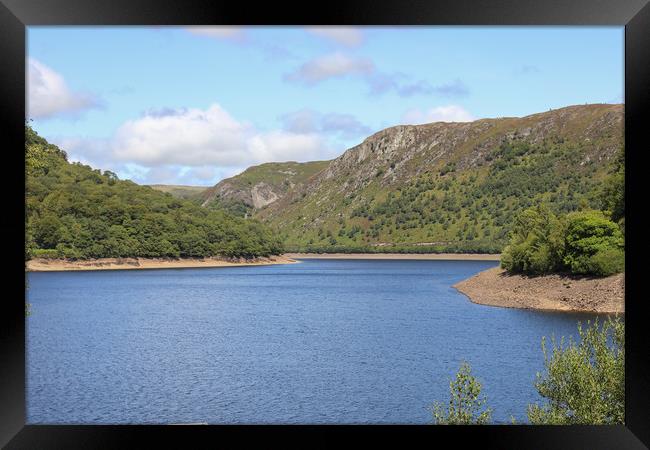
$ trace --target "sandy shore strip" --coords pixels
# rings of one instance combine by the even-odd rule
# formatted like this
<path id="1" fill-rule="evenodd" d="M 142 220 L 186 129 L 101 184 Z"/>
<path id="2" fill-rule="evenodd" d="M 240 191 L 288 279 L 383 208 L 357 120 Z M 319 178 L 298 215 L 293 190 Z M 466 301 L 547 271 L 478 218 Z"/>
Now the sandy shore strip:
<path id="1" fill-rule="evenodd" d="M 602 278 L 582 278 L 557 274 L 535 277 L 507 274 L 502 268 L 491 268 L 452 286 L 478 304 L 504 307 L 542 310 L 599 313 L 624 313 L 624 300 L 625 280 L 624 273 Z"/>
<path id="2" fill-rule="evenodd" d="M 81 260 L 45 259 L 39 258 L 30 260 L 26 264 L 26 270 L 34 272 L 47 271 L 127 270 L 132 269 L 202 268 L 246 266 L 281 264 L 289 264 L 299 262 L 284 255 L 279 256 L 263 257 L 248 260 L 244 259 L 192 258 L 167 259 L 163 258 L 103 258 L 91 260 Z"/>
<path id="3" fill-rule="evenodd" d="M 287 253 L 283 256 L 294 259 L 361 259 L 384 260 L 388 259 L 393 260 L 460 260 L 483 261 L 500 261 L 500 254 L 472 254 L 442 253 L 438 254 L 432 253 L 425 253 L 421 254 L 411 253 L 320 253 Z"/>

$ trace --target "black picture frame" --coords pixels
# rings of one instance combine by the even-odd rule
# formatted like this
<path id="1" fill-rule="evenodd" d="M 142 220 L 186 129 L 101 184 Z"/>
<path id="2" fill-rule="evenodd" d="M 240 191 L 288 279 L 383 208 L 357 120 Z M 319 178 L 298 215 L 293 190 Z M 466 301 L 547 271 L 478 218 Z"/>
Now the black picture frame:
<path id="1" fill-rule="evenodd" d="M 138 441 L 147 443 L 142 448 L 154 447 L 156 440 L 180 448 L 196 448 L 201 441 L 212 447 L 223 443 L 223 437 L 236 438 L 239 445 L 263 435 L 266 446 L 274 441 L 286 443 L 287 438 L 299 433 L 304 445 L 323 445 L 330 441 L 357 435 L 385 442 L 389 439 L 424 438 L 427 445 L 448 441 L 455 446 L 472 442 L 484 448 L 567 449 L 640 449 L 650 447 L 650 345 L 645 327 L 649 319 L 642 290 L 643 212 L 645 155 L 650 149 L 650 141 L 645 122 L 650 104 L 650 9 L 647 0 L 555 0 L 543 2 L 531 0 L 370 1 L 309 3 L 285 7 L 274 2 L 251 4 L 202 0 L 115 0 L 102 2 L 97 0 L 0 0 L 0 122 L 4 164 L 0 179 L 6 211 L 0 215 L 0 227 L 6 260 L 0 331 L 2 359 L 0 385 L 0 444 L 10 449 L 29 448 L 133 448 Z M 25 385 L 24 234 L 24 170 L 25 65 L 26 25 L 187 25 L 191 24 L 280 25 L 610 25 L 625 26 L 625 123 L 627 216 L 626 221 L 626 426 L 621 426 L 408 426 L 110 426 L 46 426 L 26 425 Z"/>

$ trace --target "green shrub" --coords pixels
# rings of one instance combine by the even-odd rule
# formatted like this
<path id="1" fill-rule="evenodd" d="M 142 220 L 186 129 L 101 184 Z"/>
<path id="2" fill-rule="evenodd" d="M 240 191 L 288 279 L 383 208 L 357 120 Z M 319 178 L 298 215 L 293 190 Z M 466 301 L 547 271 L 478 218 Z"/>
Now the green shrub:
<path id="1" fill-rule="evenodd" d="M 567 215 L 566 244 L 564 262 L 572 273 L 583 274 L 608 275 L 624 269 L 624 239 L 618 225 L 610 220 L 601 211 L 584 211 Z"/>
<path id="2" fill-rule="evenodd" d="M 546 207 L 541 205 L 534 208 L 527 209 L 517 216 L 511 231 L 511 242 L 502 252 L 501 266 L 507 270 L 513 272 L 536 274 L 542 274 L 560 270 L 562 266 L 562 256 L 564 248 L 564 224 L 557 216 Z"/>
<path id="3" fill-rule="evenodd" d="M 449 383 L 450 397 L 446 410 L 441 403 L 435 402 L 432 407 L 433 422 L 436 424 L 453 425 L 487 424 L 490 420 L 491 416 L 491 409 L 487 407 L 484 409 L 488 398 L 480 396 L 482 388 L 481 384 L 471 373 L 471 368 L 468 363 L 464 362 L 457 373 L 455 379 Z"/>
<path id="4" fill-rule="evenodd" d="M 618 248 L 610 248 L 608 249 L 601 250 L 589 258 L 587 265 L 588 273 L 600 276 L 608 276 L 617 273 L 623 272 L 625 269 L 625 255 L 624 251 Z"/>
<path id="5" fill-rule="evenodd" d="M 624 238 L 619 225 L 611 221 L 600 211 L 591 210 L 571 213 L 564 217 L 558 217 L 543 205 L 523 211 L 516 219 L 512 227 L 510 244 L 503 251 L 500 266 L 513 273 L 541 274 L 565 271 L 575 274 L 605 276 L 624 271 Z"/>
<path id="6" fill-rule="evenodd" d="M 600 328 L 597 320 L 593 323 L 588 322 L 585 330 L 578 323 L 579 344 L 570 339 L 568 345 L 564 346 L 564 338 L 558 344 L 552 338 L 552 350 L 548 353 L 544 338 L 542 342 L 546 373 L 537 375 L 535 386 L 541 396 L 548 400 L 544 405 L 535 404 L 528 407 L 528 418 L 532 424 L 591 424 L 622 424 L 624 420 L 625 390 L 625 371 L 624 322 L 619 318 L 607 320 Z"/>
<path id="7" fill-rule="evenodd" d="M 32 254 L 34 258 L 57 258 L 59 257 L 59 253 L 57 249 L 32 249 Z"/>

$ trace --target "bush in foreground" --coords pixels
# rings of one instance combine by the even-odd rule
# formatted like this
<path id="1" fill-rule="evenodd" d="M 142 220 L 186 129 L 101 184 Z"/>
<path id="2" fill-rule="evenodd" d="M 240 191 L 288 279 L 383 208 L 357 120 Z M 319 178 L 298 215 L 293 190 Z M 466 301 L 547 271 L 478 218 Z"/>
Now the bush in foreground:
<path id="1" fill-rule="evenodd" d="M 488 400 L 484 397 L 480 397 L 482 386 L 480 382 L 471 374 L 471 369 L 468 363 L 464 362 L 461 366 L 456 376 L 456 380 L 451 381 L 449 386 L 450 392 L 450 398 L 447 410 L 445 410 L 440 402 L 435 402 L 432 408 L 433 420 L 435 424 L 454 425 L 483 424 L 489 423 L 491 416 L 491 408 L 482 409 Z"/>
<path id="2" fill-rule="evenodd" d="M 547 403 L 543 405 L 530 405 L 528 409 L 528 418 L 532 424 L 622 424 L 624 420 L 624 362 L 625 358 L 624 339 L 624 323 L 620 318 L 606 320 L 600 327 L 597 320 L 593 323 L 588 322 L 585 330 L 578 324 L 580 343 L 575 343 L 571 339 L 565 348 L 563 340 L 558 345 L 553 339 L 550 354 L 546 348 L 545 339 L 542 340 L 546 373 L 537 375 L 535 386 L 541 396 L 547 399 Z"/>
<path id="3" fill-rule="evenodd" d="M 566 347 L 562 336 L 559 344 L 552 338 L 552 349 L 547 351 L 546 339 L 542 337 L 542 349 L 544 356 L 545 374 L 537 374 L 535 387 L 541 396 L 547 400 L 544 404 L 532 404 L 528 406 L 527 416 L 531 424 L 548 425 L 581 425 L 624 424 L 625 388 L 624 320 L 611 317 L 600 326 L 598 321 L 588 322 L 585 329 L 578 322 L 579 343 L 570 338 Z M 450 382 L 450 398 L 447 410 L 437 401 L 433 407 L 433 423 L 438 424 L 485 424 L 489 422 L 492 410 L 486 406 L 486 398 L 480 398 L 481 384 L 472 376 L 469 364 L 463 363 L 454 381 Z"/>

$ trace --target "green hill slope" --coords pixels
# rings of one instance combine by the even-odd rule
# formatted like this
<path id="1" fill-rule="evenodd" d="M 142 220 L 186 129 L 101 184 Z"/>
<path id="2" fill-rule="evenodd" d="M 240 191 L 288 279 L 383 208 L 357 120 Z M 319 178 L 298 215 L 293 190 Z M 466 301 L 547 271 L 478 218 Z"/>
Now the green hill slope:
<path id="1" fill-rule="evenodd" d="M 176 198 L 192 200 L 201 198 L 204 191 L 208 189 L 208 187 L 202 186 L 171 185 L 157 184 L 153 184 L 148 186 L 158 191 L 165 192 L 170 194 Z"/>
<path id="2" fill-rule="evenodd" d="M 468 123 L 436 123 L 414 126 L 397 126 L 380 131 L 332 161 L 322 170 L 258 212 L 255 215 L 279 231 L 289 251 L 429 251 L 499 252 L 507 242 L 509 228 L 515 215 L 524 209 L 541 202 L 548 202 L 556 212 L 567 212 L 590 206 L 599 207 L 600 183 L 610 171 L 623 146 L 623 105 L 599 104 L 569 107 L 520 118 L 483 119 Z"/>
<path id="3" fill-rule="evenodd" d="M 65 153 L 39 136 L 31 128 L 26 127 L 26 218 L 27 224 L 26 259 L 39 256 L 77 258 L 122 257 L 195 257 L 206 256 L 251 257 L 282 253 L 282 246 L 268 228 L 255 220 L 237 218 L 218 210 L 207 210 L 192 202 L 175 198 L 171 195 L 128 181 L 118 180 L 115 174 L 77 163 L 69 163 Z"/>
<path id="4" fill-rule="evenodd" d="M 240 174 L 230 178 L 223 180 L 213 187 L 202 193 L 203 206 L 212 207 L 224 207 L 234 213 L 243 216 L 268 205 L 282 198 L 290 189 L 298 189 L 314 175 L 327 167 L 330 161 L 316 161 L 301 163 L 294 162 L 268 163 L 250 167 Z"/>

